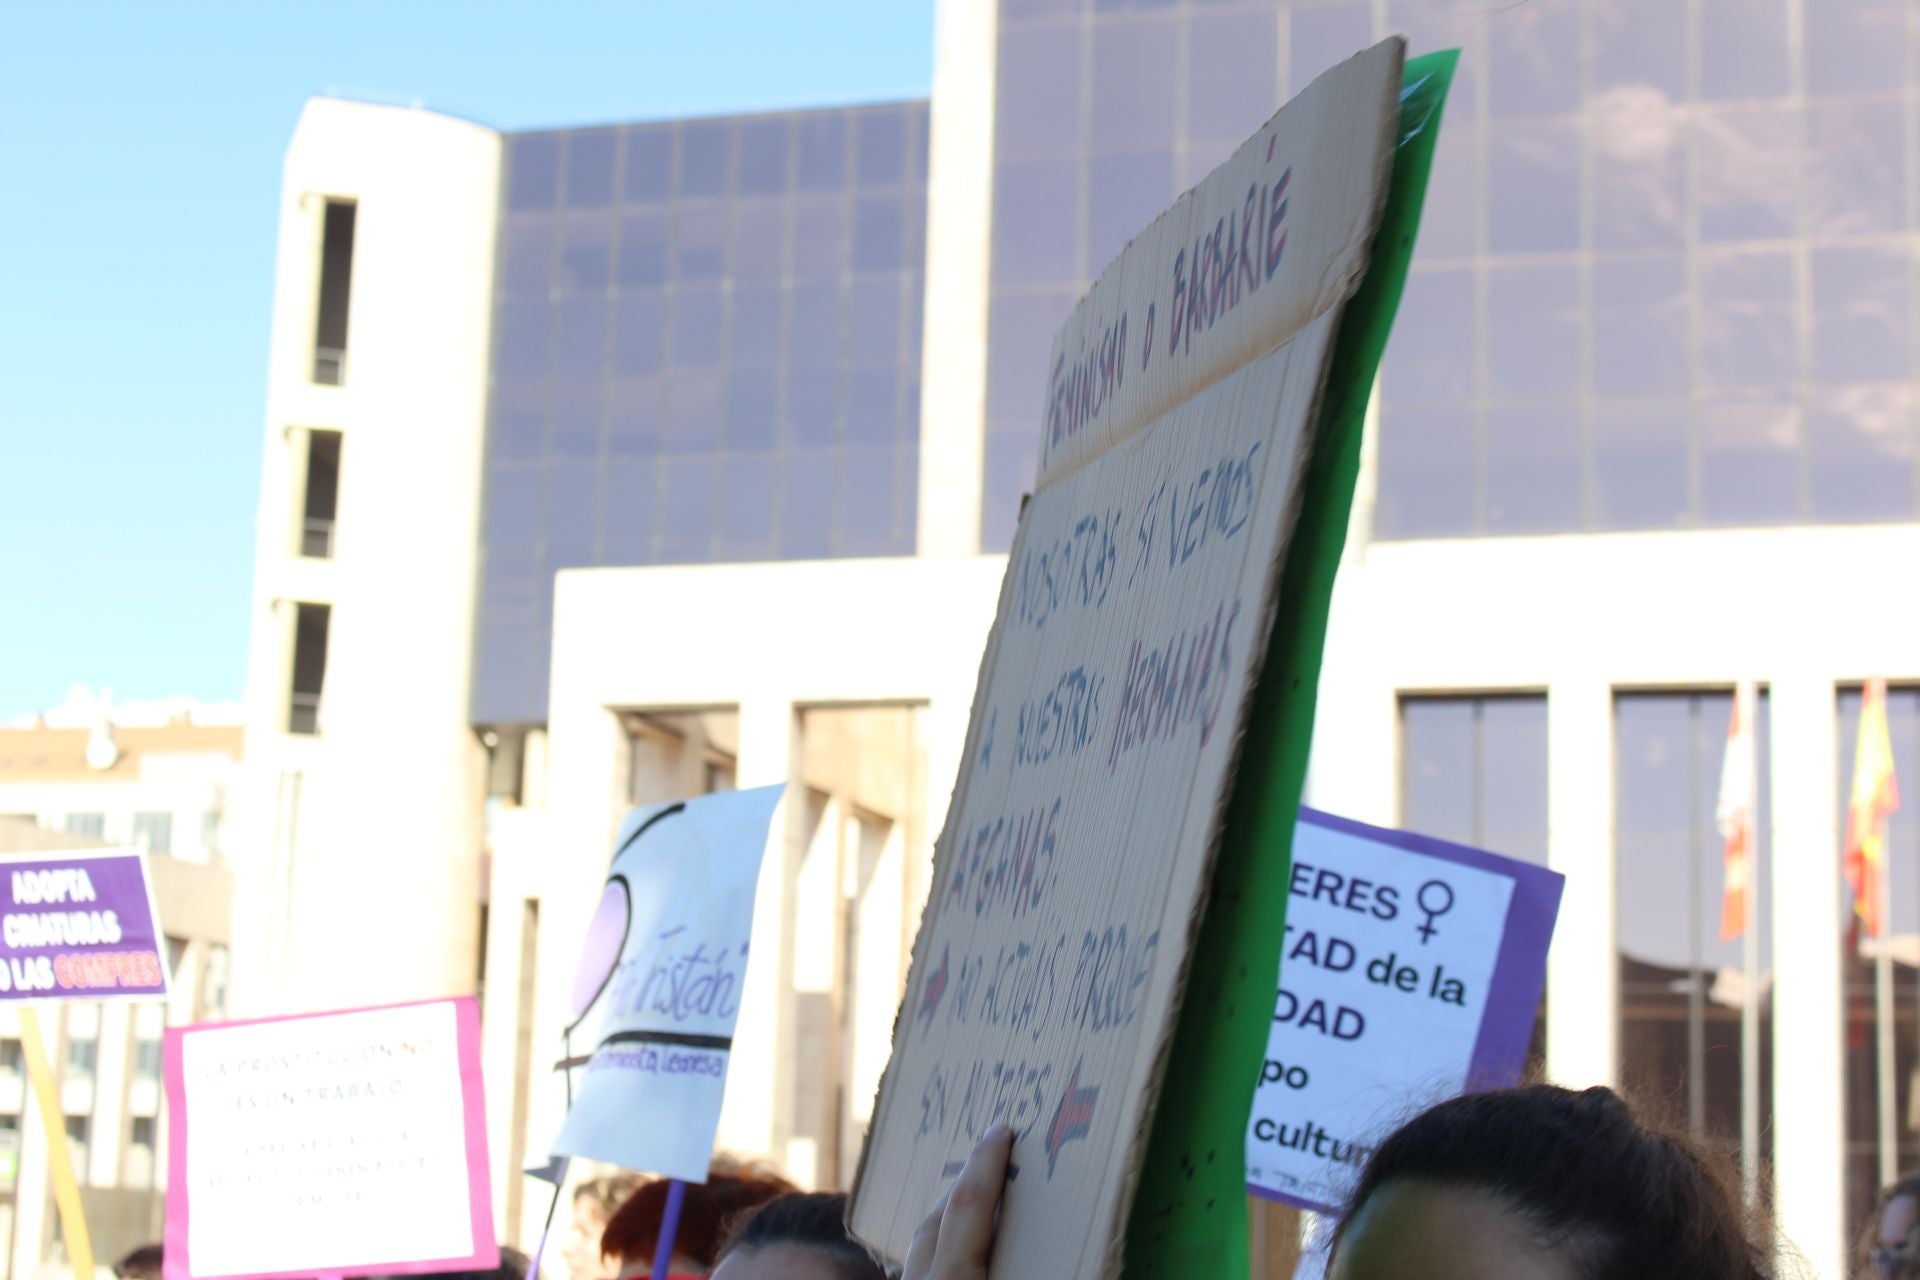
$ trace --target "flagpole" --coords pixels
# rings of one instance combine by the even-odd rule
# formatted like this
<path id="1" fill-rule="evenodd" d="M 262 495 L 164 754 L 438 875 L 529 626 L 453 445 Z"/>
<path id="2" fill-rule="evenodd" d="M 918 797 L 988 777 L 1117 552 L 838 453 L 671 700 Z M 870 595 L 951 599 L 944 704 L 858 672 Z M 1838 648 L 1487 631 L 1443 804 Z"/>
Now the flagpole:
<path id="1" fill-rule="evenodd" d="M 1760 1203 L 1761 1149 L 1760 1048 L 1759 847 L 1759 744 L 1756 689 L 1749 684 L 1735 694 L 1746 701 L 1741 710 L 1746 719 L 1752 765 L 1748 830 L 1743 947 L 1744 984 L 1742 1018 L 1742 1180 L 1746 1203 L 1752 1209 Z"/>
<path id="2" fill-rule="evenodd" d="M 1877 1041 L 1878 1133 L 1880 1184 L 1885 1187 L 1894 1183 L 1899 1176 L 1898 1135 L 1895 1071 L 1896 1065 L 1890 919 L 1890 860 L 1883 840 L 1877 871 L 1879 879 L 1879 945 L 1875 968 Z"/>

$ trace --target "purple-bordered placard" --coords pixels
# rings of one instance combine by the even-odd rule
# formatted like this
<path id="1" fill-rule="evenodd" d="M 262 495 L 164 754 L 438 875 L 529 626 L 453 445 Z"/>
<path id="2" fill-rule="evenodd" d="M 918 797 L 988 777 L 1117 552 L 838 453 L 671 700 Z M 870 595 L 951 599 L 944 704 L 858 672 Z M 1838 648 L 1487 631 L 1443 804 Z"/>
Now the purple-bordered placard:
<path id="1" fill-rule="evenodd" d="M 0 989 L 0 1002 L 47 1000 L 164 1000 L 169 992 L 168 967 L 145 856 L 137 850 L 106 849 L 32 854 L 0 859 Z"/>
<path id="2" fill-rule="evenodd" d="M 164 1072 L 170 1123 L 168 1161 L 169 1177 L 164 1226 L 164 1280 L 309 1280 L 314 1276 L 341 1277 L 419 1275 L 453 1271 L 486 1271 L 499 1266 L 499 1249 L 493 1220 L 481 1061 L 479 1003 L 473 996 L 295 1015 L 170 1028 L 164 1034 Z M 457 1257 L 358 1262 L 341 1265 L 321 1259 L 273 1272 L 204 1273 L 193 1270 L 190 1252 L 192 1208 L 187 1168 L 192 1116 L 183 1068 L 184 1044 L 188 1036 L 216 1035 L 235 1029 L 287 1022 L 325 1022 L 367 1013 L 451 1005 L 454 1017 L 467 1177 L 467 1203 L 473 1252 Z"/>
<path id="3" fill-rule="evenodd" d="M 1467 1074 L 1467 1091 L 1479 1091 L 1510 1086 L 1520 1081 L 1545 981 L 1545 963 L 1564 888 L 1564 877 L 1544 867 L 1433 837 L 1375 826 L 1302 806 L 1299 811 L 1299 823 L 1506 878 L 1513 884 L 1504 925 Z M 1248 1182 L 1251 1195 L 1321 1213 L 1333 1207 Z"/>

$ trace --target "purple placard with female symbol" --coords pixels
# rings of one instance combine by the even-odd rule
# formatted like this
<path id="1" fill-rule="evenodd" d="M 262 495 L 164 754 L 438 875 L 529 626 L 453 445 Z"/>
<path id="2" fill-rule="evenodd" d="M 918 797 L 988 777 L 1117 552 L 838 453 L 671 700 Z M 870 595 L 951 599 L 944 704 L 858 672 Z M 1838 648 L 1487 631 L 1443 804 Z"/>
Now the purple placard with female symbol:
<path id="1" fill-rule="evenodd" d="M 168 975 L 145 857 L 138 851 L 109 850 L 0 860 L 0 1001 L 80 999 L 164 999 L 168 990 Z"/>
<path id="2" fill-rule="evenodd" d="M 1303 808 L 1295 834 L 1286 932 L 1270 1038 L 1246 1138 L 1249 1187 L 1256 1194 L 1318 1211 L 1336 1207 L 1376 1143 L 1406 1118 L 1434 1102 L 1470 1090 L 1503 1087 L 1520 1079 L 1544 983 L 1546 958 L 1564 879 L 1546 868 L 1425 836 L 1383 829 Z"/>
<path id="3" fill-rule="evenodd" d="M 710 795 L 678 804 L 634 810 L 621 823 L 609 876 L 589 925 L 575 977 L 563 1067 L 568 1074 L 570 1109 L 552 1151 L 694 1182 L 706 1180 L 723 1097 L 732 1040 L 746 977 L 755 893 L 773 812 L 784 788 L 778 786 Z"/>

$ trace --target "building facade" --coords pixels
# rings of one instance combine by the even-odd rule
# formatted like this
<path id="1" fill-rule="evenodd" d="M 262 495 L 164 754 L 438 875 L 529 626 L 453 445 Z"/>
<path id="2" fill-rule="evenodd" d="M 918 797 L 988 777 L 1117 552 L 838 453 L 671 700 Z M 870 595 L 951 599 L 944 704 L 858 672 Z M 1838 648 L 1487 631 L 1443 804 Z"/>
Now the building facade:
<path id="1" fill-rule="evenodd" d="M 71 850 L 136 847 L 145 850 L 174 987 L 169 1002 L 148 1004 L 72 1001 L 49 1007 L 42 1024 L 65 1131 L 51 1140 L 67 1142 L 96 1256 L 103 1265 L 161 1237 L 168 1118 L 161 1079 L 164 1028 L 226 1016 L 233 892 L 227 817 L 238 783 L 243 734 L 234 709 L 176 706 L 109 708 L 104 699 L 80 698 L 42 717 L 0 727 L 0 856 L 27 856 Z M 27 1087 L 17 1010 L 0 1006 L 0 1230 L 7 1276 L 23 1279 L 71 1273 L 47 1174 L 48 1133 Z"/>
<path id="2" fill-rule="evenodd" d="M 1737 1138 L 1742 1102 L 1740 947 L 1720 941 L 1715 787 L 1734 683 L 1763 685 L 1762 1194 L 1818 1274 L 1834 1276 L 1881 1171 L 1920 1157 L 1908 1102 L 1920 1035 L 1920 819 L 1893 824 L 1894 1105 L 1881 1105 L 1870 959 L 1849 942 L 1839 826 L 1862 680 L 1889 677 L 1897 767 L 1920 778 L 1920 622 L 1888 573 L 1920 547 L 1914 245 L 1920 217 L 1912 8 L 1902 0 L 1544 0 L 1494 13 L 1466 0 L 958 0 L 938 6 L 932 101 L 508 135 L 427 113 L 328 100 L 310 103 L 286 159 L 255 605 L 238 999 L 264 1012 L 483 990 L 498 1209 L 529 1240 L 546 1206 L 519 1176 L 558 1123 L 551 1067 L 578 938 L 623 807 L 668 793 L 787 781 L 759 897 L 758 950 L 721 1139 L 823 1185 L 844 1180 L 885 1043 L 1006 552 L 1032 472 L 1050 332 L 1125 241 L 1326 65 L 1389 33 L 1462 52 L 1414 268 L 1369 419 L 1365 466 L 1333 615 L 1309 791 L 1317 806 L 1546 862 L 1569 877 L 1538 1045 L 1552 1077 L 1634 1085 L 1703 1133 Z M 383 946 L 341 945 L 341 920 Z"/>

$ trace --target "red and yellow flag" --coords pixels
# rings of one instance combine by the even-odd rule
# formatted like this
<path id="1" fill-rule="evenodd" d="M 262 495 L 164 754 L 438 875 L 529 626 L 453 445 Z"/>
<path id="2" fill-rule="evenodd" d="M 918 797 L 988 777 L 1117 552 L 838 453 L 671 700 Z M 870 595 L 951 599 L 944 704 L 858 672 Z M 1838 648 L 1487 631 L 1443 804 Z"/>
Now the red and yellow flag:
<path id="1" fill-rule="evenodd" d="M 1754 727 L 1756 688 L 1750 681 L 1739 684 L 1732 707 L 1716 814 L 1718 828 L 1724 839 L 1724 883 L 1720 936 L 1723 941 L 1739 937 L 1750 927 L 1754 896 L 1756 844 L 1756 793 Z"/>
<path id="2" fill-rule="evenodd" d="M 1855 908 L 1867 936 L 1881 937 L 1885 935 L 1884 867 L 1887 818 L 1900 806 L 1886 711 L 1886 685 L 1883 678 L 1867 681 L 1861 707 L 1846 831 L 1843 871 L 1853 895 Z"/>

